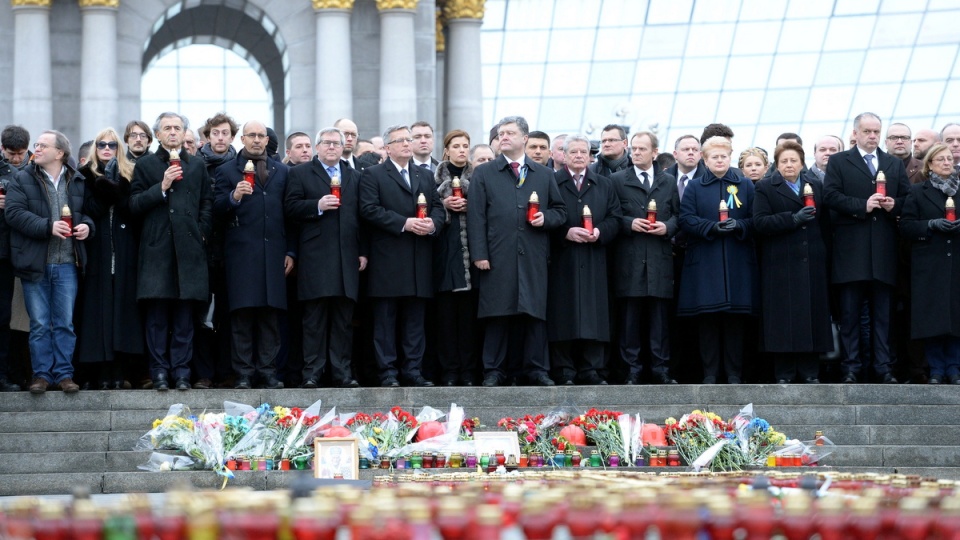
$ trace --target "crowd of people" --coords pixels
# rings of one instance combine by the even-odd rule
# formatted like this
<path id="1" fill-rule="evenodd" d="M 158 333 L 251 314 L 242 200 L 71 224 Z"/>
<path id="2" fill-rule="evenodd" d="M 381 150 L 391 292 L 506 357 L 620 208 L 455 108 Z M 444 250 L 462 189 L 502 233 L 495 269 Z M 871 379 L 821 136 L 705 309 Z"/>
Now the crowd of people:
<path id="1" fill-rule="evenodd" d="M 7 125 L 0 136 L 0 390 L 42 393 L 52 387 L 71 394 L 81 389 L 300 388 L 382 386 L 564 385 L 715 383 L 919 382 L 960 384 L 960 285 L 952 258 L 960 232 L 954 205 L 960 165 L 960 125 L 950 123 L 940 132 L 893 123 L 884 130 L 876 114 L 858 114 L 848 143 L 832 134 L 817 139 L 810 168 L 800 135 L 784 132 L 771 151 L 752 146 L 735 157 L 732 129 L 720 123 L 678 138 L 665 153 L 656 134 L 608 124 L 597 142 L 576 133 L 549 137 L 518 116 L 504 118 L 491 130 L 488 144 L 476 144 L 462 129 L 446 132 L 438 150 L 430 123 L 390 126 L 379 136 L 361 139 L 355 122 L 345 118 L 311 136 L 301 131 L 287 135 L 282 159 L 278 134 L 257 119 L 240 125 L 224 112 L 212 116 L 195 133 L 181 114 L 161 113 L 152 126 L 135 119 L 121 133 L 106 127 L 74 155 L 64 134 L 48 129 L 32 140 L 25 128 Z M 11 343 L 11 313 L 24 308 L 29 319 L 28 355 L 18 355 Z M 15 276 L 22 286 L 23 306 L 14 300 Z"/>

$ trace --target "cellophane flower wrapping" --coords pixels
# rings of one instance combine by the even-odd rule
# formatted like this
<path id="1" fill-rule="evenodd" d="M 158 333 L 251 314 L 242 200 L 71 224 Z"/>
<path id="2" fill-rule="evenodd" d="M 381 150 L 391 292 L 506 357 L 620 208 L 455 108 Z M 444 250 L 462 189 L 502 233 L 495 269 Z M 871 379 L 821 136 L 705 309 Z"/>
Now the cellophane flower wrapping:
<path id="1" fill-rule="evenodd" d="M 223 446 L 224 456 L 230 455 L 234 447 L 244 438 L 258 418 L 259 414 L 255 408 L 249 405 L 228 401 L 224 401 L 224 425 Z"/>
<path id="2" fill-rule="evenodd" d="M 418 442 L 408 444 L 399 449 L 397 456 L 409 455 L 414 452 L 432 452 L 441 453 L 449 457 L 453 452 L 467 453 L 475 450 L 474 440 L 460 440 L 460 430 L 464 421 L 464 409 L 453 402 L 447 415 L 436 409 L 427 406 L 416 416 L 420 425 L 429 421 L 437 421 L 446 416 L 446 420 L 443 434 Z"/>
<path id="3" fill-rule="evenodd" d="M 607 410 L 600 410 L 592 408 L 572 421 L 571 424 L 577 425 L 583 429 L 589 441 L 593 442 L 605 463 L 612 453 L 616 453 L 625 457 L 630 455 L 625 450 L 625 440 L 620 427 L 619 419 L 624 416 L 622 412 Z"/>
<path id="4" fill-rule="evenodd" d="M 308 457 L 314 455 L 313 442 L 324 427 L 334 421 L 337 417 L 336 408 L 331 408 L 323 417 L 319 417 L 321 406 L 321 400 L 318 400 L 306 409 L 298 416 L 296 425 L 287 438 L 281 457 L 291 459 L 302 457 Z"/>
<path id="5" fill-rule="evenodd" d="M 195 437 L 193 446 L 189 449 L 188 453 L 203 464 L 203 468 L 214 470 L 218 475 L 233 479 L 233 473 L 224 466 L 224 441 L 223 437 L 225 428 L 224 419 L 225 413 L 205 413 L 200 415 L 195 423 Z"/>
<path id="6" fill-rule="evenodd" d="M 175 404 L 170 406 L 165 416 L 161 419 L 154 420 L 152 427 L 147 433 L 141 436 L 133 450 L 173 450 L 185 452 L 193 444 L 194 434 L 194 422 L 191 418 L 190 410 L 182 404 Z"/>
<path id="7" fill-rule="evenodd" d="M 225 460 L 230 460 L 240 456 L 254 457 L 267 456 L 267 452 L 274 442 L 271 431 L 267 428 L 267 422 L 272 421 L 273 413 L 270 404 L 265 403 L 255 408 L 256 416 L 251 423 L 246 433 L 225 455 Z"/>
<path id="8" fill-rule="evenodd" d="M 187 456 L 171 455 L 158 452 L 152 452 L 147 462 L 138 466 L 137 469 L 152 472 L 179 471 L 186 471 L 198 469 L 199 465 L 195 460 Z"/>

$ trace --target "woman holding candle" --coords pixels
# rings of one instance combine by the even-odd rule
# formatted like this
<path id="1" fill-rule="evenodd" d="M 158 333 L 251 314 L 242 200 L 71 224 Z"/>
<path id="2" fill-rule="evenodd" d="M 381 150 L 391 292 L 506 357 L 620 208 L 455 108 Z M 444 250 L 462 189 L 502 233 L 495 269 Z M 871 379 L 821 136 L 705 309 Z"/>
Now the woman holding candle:
<path id="1" fill-rule="evenodd" d="M 745 328 L 756 311 L 758 294 L 756 253 L 752 238 L 752 209 L 754 194 L 754 185 L 730 170 L 732 147 L 728 138 L 716 136 L 704 141 L 702 152 L 707 171 L 701 178 L 688 183 L 680 203 L 680 221 L 682 230 L 687 234 L 688 245 L 681 277 L 678 302 L 678 316 L 696 316 L 699 320 L 701 357 L 703 364 L 704 384 L 715 384 L 720 374 L 721 350 L 728 384 L 741 383 L 743 339 Z M 721 221 L 719 209 L 721 201 L 726 204 L 728 217 Z"/>
<path id="2" fill-rule="evenodd" d="M 923 161 L 922 175 L 927 179 L 922 183 L 912 185 L 906 199 L 900 223 L 900 230 L 904 237 L 911 242 L 912 339 L 925 339 L 925 352 L 930 371 L 928 381 L 931 385 L 946 382 L 960 385 L 960 268 L 953 266 L 960 254 L 960 221 L 948 219 L 948 200 L 956 198 L 960 180 L 954 167 L 951 151 L 946 145 L 938 143 L 930 148 Z"/>
<path id="3" fill-rule="evenodd" d="M 84 176 L 85 190 L 84 212 L 95 221 L 97 234 L 86 240 L 88 259 L 85 277 L 80 283 L 77 301 L 78 325 L 77 362 L 96 365 L 99 389 L 120 389 L 124 387 L 124 375 L 142 375 L 129 368 L 146 369 L 141 356 L 144 351 L 144 340 L 136 296 L 140 226 L 130 213 L 128 203 L 134 166 L 127 158 L 118 133 L 112 128 L 106 128 L 96 135 L 89 159 L 78 171 Z"/>
<path id="4" fill-rule="evenodd" d="M 791 383 L 798 377 L 804 383 L 818 383 L 818 353 L 831 351 L 833 347 L 828 294 L 828 212 L 817 210 L 822 200 L 822 185 L 818 182 L 808 182 L 801 173 L 805 157 L 802 145 L 787 139 L 776 148 L 773 158 L 777 168 L 770 177 L 757 182 L 753 211 L 753 222 L 760 246 L 761 349 L 773 354 L 775 376 L 779 384 Z M 813 206 L 805 206 L 804 191 L 812 191 Z"/>
<path id="5" fill-rule="evenodd" d="M 755 184 L 762 179 L 768 170 L 769 162 L 766 151 L 757 147 L 753 147 L 745 150 L 739 156 L 738 166 L 741 170 L 744 176 L 749 179 Z"/>
<path id="6" fill-rule="evenodd" d="M 464 130 L 453 130 L 444 137 L 443 161 L 438 165 L 435 175 L 438 195 L 445 209 L 445 225 L 439 233 L 434 256 L 434 277 L 436 288 L 438 354 L 441 373 L 441 384 L 445 386 L 473 386 L 480 373 L 476 351 L 478 342 L 476 318 L 478 297 L 476 287 L 476 269 L 471 263 L 467 239 L 466 214 L 470 180 L 474 167 L 469 161 L 470 137 Z"/>

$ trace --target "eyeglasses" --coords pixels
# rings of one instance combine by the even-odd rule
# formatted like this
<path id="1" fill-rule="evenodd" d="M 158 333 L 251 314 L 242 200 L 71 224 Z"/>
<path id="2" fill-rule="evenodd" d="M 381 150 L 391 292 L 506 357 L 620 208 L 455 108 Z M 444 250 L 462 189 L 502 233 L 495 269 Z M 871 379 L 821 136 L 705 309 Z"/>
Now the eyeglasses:
<path id="1" fill-rule="evenodd" d="M 341 132 L 343 133 L 344 137 L 350 138 L 350 137 L 354 138 L 358 137 L 358 133 L 356 132 L 346 131 Z"/>
<path id="2" fill-rule="evenodd" d="M 129 139 L 149 139 L 149 135 L 145 133 L 135 132 L 131 132 L 128 136 Z"/>
<path id="3" fill-rule="evenodd" d="M 908 136 L 903 136 L 889 135 L 888 137 L 887 135 L 887 140 L 896 141 L 901 141 L 905 142 L 910 141 L 910 137 Z"/>
<path id="4" fill-rule="evenodd" d="M 602 139 L 601 142 L 603 144 L 612 144 L 620 142 L 624 140 L 625 139 L 617 138 L 608 138 L 606 139 Z"/>
<path id="5" fill-rule="evenodd" d="M 49 145 L 43 143 L 38 142 L 33 145 L 34 150 L 41 150 L 49 148 L 52 148 L 57 149 L 53 146 Z"/>
<path id="6" fill-rule="evenodd" d="M 413 139 L 419 140 L 422 139 L 432 139 L 434 135 L 430 134 L 418 134 L 413 136 Z"/>
<path id="7" fill-rule="evenodd" d="M 269 136 L 265 133 L 250 133 L 242 135 L 245 136 L 243 137 L 254 139 L 265 139 Z"/>
<path id="8" fill-rule="evenodd" d="M 100 141 L 96 143 L 97 149 L 102 150 L 108 148 L 111 150 L 116 150 L 118 147 L 118 143 L 114 141 L 108 142 Z"/>
<path id="9" fill-rule="evenodd" d="M 321 140 L 317 145 L 331 147 L 331 148 L 338 147 L 339 147 L 343 144 L 339 141 L 335 141 Z"/>
<path id="10" fill-rule="evenodd" d="M 404 143 L 405 143 L 409 144 L 413 142 L 413 139 L 409 137 L 405 137 L 407 138 L 400 138 L 391 140 L 387 142 L 387 144 Z"/>
<path id="11" fill-rule="evenodd" d="M 951 163 L 951 165 L 954 161 L 952 155 L 950 156 L 943 156 L 932 159 L 931 158 L 931 162 L 938 163 Z"/>

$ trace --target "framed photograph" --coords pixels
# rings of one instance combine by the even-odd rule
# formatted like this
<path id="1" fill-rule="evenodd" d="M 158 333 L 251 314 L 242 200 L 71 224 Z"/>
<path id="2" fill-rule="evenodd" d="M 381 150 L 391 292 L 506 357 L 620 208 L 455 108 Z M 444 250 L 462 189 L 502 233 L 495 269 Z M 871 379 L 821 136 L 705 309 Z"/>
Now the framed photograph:
<path id="1" fill-rule="evenodd" d="M 519 460 L 520 454 L 519 440 L 516 432 L 507 431 L 495 432 L 479 432 L 474 432 L 474 440 L 476 448 L 476 454 L 478 457 L 484 453 L 487 453 L 492 456 L 498 451 L 502 451 L 508 460 L 510 455 L 515 456 L 515 459 Z"/>
<path id="2" fill-rule="evenodd" d="M 359 465 L 358 442 L 356 438 L 350 437 L 317 437 L 314 441 L 315 450 L 314 461 L 314 477 L 318 478 L 359 480 Z"/>

